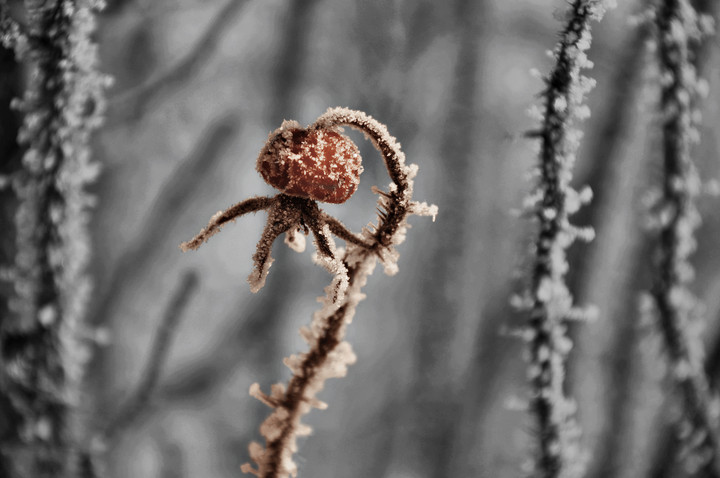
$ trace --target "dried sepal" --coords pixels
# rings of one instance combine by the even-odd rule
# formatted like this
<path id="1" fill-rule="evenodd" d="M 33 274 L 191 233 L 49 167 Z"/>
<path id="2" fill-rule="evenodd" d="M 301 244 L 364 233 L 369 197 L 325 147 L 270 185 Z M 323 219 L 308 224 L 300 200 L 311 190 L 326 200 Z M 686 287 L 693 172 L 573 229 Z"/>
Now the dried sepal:
<path id="1" fill-rule="evenodd" d="M 201 230 L 201 232 L 189 241 L 181 243 L 180 248 L 184 253 L 190 250 L 196 250 L 204 243 L 208 241 L 211 237 L 220 232 L 221 228 L 229 222 L 234 220 L 241 216 L 251 212 L 255 212 L 266 209 L 273 204 L 272 198 L 264 197 L 255 197 L 243 201 L 232 206 L 226 210 L 218 212 L 212 216 L 207 226 Z"/>

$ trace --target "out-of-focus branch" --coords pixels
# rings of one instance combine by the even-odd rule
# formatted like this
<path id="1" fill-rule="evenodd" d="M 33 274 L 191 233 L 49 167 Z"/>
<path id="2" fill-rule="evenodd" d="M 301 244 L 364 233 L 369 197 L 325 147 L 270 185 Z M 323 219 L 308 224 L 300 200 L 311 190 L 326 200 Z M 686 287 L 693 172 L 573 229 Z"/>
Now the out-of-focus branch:
<path id="1" fill-rule="evenodd" d="M 417 311 L 422 313 L 419 318 L 428 318 L 417 329 L 412 347 L 413 365 L 410 384 L 403 399 L 399 397 L 395 405 L 399 404 L 394 421 L 397 427 L 393 441 L 402 443 L 391 456 L 381 458 L 372 471 L 377 475 L 391 475 L 398 473 L 433 476 L 451 476 L 455 449 L 459 445 L 456 430 L 463 388 L 462 374 L 452 368 L 457 365 L 453 352 L 458 332 L 464 328 L 462 309 L 464 276 L 460 273 L 467 258 L 470 231 L 466 221 L 474 213 L 471 199 L 475 180 L 473 166 L 478 160 L 477 148 L 480 142 L 477 135 L 481 129 L 478 112 L 482 103 L 485 50 L 482 40 L 486 30 L 485 19 L 490 6 L 485 0 L 456 0 L 439 7 L 452 12 L 442 20 L 454 26 L 452 35 L 457 44 L 455 64 L 447 110 L 443 112 L 444 118 L 440 148 L 445 158 L 444 167 L 437 170 L 434 182 L 442 190 L 437 200 L 443 207 L 438 223 L 444 234 L 428 238 L 423 253 L 437 259 L 427 263 L 428 270 L 416 280 L 419 293 Z M 419 40 L 423 33 L 412 30 L 413 40 L 418 39 L 421 45 L 409 44 L 403 48 L 401 61 L 410 64 L 428 43 L 428 39 Z M 390 110 L 404 106 L 401 97 L 389 99 L 384 106 Z M 417 9 L 433 9 L 432 4 L 426 3 Z M 448 247 L 448 238 L 452 238 L 452 247 Z M 436 317 L 444 317 L 442 322 L 435 321 Z M 380 464 L 388 469 L 379 469 Z"/>
<path id="2" fill-rule="evenodd" d="M 149 214 L 143 223 L 139 235 L 128 250 L 123 254 L 99 295 L 99 300 L 95 303 L 90 316 L 96 326 L 114 318 L 126 295 L 125 284 L 137 283 L 143 270 L 135 265 L 151 262 L 161 248 L 168 247 L 174 250 L 174 244 L 169 244 L 163 240 L 165 233 L 196 197 L 198 191 L 206 187 L 208 177 L 213 173 L 224 156 L 224 152 L 237 133 L 239 119 L 234 116 L 226 116 L 213 123 L 202 136 L 195 148 L 182 162 L 160 191 Z M 89 364 L 90 382 L 88 386 L 97 390 L 96 395 L 101 395 L 102 382 L 107 378 L 103 371 L 106 361 L 103 355 L 100 351 L 97 358 Z"/>
<path id="3" fill-rule="evenodd" d="M 174 338 L 177 334 L 180 323 L 188 304 L 197 290 L 198 286 L 198 274 L 194 271 L 188 271 L 182 275 L 163 313 L 154 338 L 149 348 L 149 355 L 142 374 L 137 386 L 133 392 L 110 420 L 92 436 L 88 437 L 85 449 L 81 450 L 78 459 L 82 478 L 97 478 L 105 474 L 98 471 L 103 469 L 102 459 L 101 455 L 116 438 L 138 421 L 145 411 L 150 408 L 151 400 L 155 392 Z"/>
<path id="4" fill-rule="evenodd" d="M 647 475 L 651 478 L 674 478 L 677 467 L 677 459 L 681 444 L 677 437 L 673 425 L 666 423 L 658 423 L 661 432 L 656 434 L 656 438 L 652 451 L 652 466 Z M 709 389 L 716 392 L 718 387 L 718 375 L 720 371 L 720 337 L 715 339 L 702 365 Z M 709 65 L 710 53 L 713 43 L 717 43 L 717 36 L 697 43 L 692 43 L 690 47 L 692 52 L 690 56 L 699 77 L 703 77 Z M 708 15 L 717 22 L 720 12 L 720 2 L 712 0 L 697 0 L 693 3 L 698 14 Z"/>
<path id="5" fill-rule="evenodd" d="M 675 435 L 672 424 L 663 423 L 665 424 L 658 424 L 662 432 L 656 434 L 657 438 L 653 451 L 652 467 L 647 475 L 650 478 L 672 478 L 675 476 L 676 466 L 675 462 L 680 444 Z M 720 379 L 720 336 L 715 339 L 711 346 L 704 362 L 704 370 L 707 377 L 711 390 L 717 390 Z"/>
<path id="6" fill-rule="evenodd" d="M 164 432 L 161 436 L 156 439 L 162 459 L 162 462 L 159 473 L 159 478 L 183 478 L 188 476 L 185 452 L 175 438 Z"/>
<path id="7" fill-rule="evenodd" d="M 149 404 L 150 399 L 156 388 L 172 342 L 178 330 L 181 319 L 189 301 L 197 290 L 198 284 L 197 272 L 191 271 L 183 275 L 164 313 L 150 348 L 150 354 L 147 360 L 144 371 L 136 389 L 120 410 L 101 432 L 102 441 L 110 441 L 120 432 L 133 424 L 135 420 Z"/>
<path id="8" fill-rule="evenodd" d="M 293 0 L 289 5 L 282 24 L 283 38 L 280 48 L 274 60 L 275 68 L 272 74 L 273 90 L 270 100 L 269 113 L 270 124 L 276 124 L 288 117 L 292 117 L 298 105 L 298 88 L 303 72 L 303 65 L 307 63 L 308 45 L 313 29 L 312 23 L 317 6 L 319 0 Z"/>
<path id="9" fill-rule="evenodd" d="M 102 292 L 92 314 L 96 324 L 112 316 L 115 308 L 121 299 L 122 284 L 129 283 L 142 271 L 135 265 L 149 262 L 161 248 L 168 245 L 161 240 L 164 234 L 195 199 L 197 192 L 203 188 L 205 178 L 213 172 L 220 161 L 231 140 L 236 136 L 239 122 L 235 116 L 226 116 L 210 125 L 192 152 L 188 155 L 162 188 L 140 230 L 141 232 L 128 251 L 123 254 Z"/>
<path id="10" fill-rule="evenodd" d="M 220 10 L 190 52 L 173 66 L 167 70 L 153 76 L 143 83 L 126 91 L 118 93 L 110 99 L 110 106 L 113 113 L 112 118 L 115 123 L 140 118 L 152 104 L 159 101 L 161 94 L 168 95 L 181 88 L 195 75 L 210 58 L 225 34 L 235 23 L 239 14 L 248 2 L 247 0 L 230 0 Z"/>
<path id="11" fill-rule="evenodd" d="M 22 164 L 12 183 L 17 199 L 15 219 L 15 258 L 12 276 L 15 294 L 10 305 L 11 311 L 0 323 L 0 348 L 4 354 L 0 363 L 3 386 L 0 391 L 21 417 L 15 425 L 21 442 L 9 458 L 15 470 L 10 475 L 62 478 L 70 474 L 68 458 L 73 448 L 71 420 L 78 385 L 85 366 L 81 337 L 90 282 L 85 271 L 89 255 L 88 208 L 91 201 L 84 188 L 96 177 L 97 169 L 91 161 L 90 136 L 100 123 L 104 107 L 103 91 L 108 81 L 97 70 L 97 49 L 91 38 L 95 25 L 95 13 L 101 4 L 93 0 L 78 2 L 67 0 L 25 0 L 23 4 L 27 42 L 21 52 L 19 27 L 6 16 L 10 31 L 3 32 L 4 44 L 12 47 L 27 67 L 27 85 L 24 96 L 14 104 L 25 118 L 17 139 L 24 149 Z"/>
<path id="12" fill-rule="evenodd" d="M 720 36 L 716 35 L 707 41 L 701 42 L 694 50 L 694 58 L 693 62 L 697 71 L 698 77 L 706 77 L 706 70 L 708 67 L 712 49 L 717 47 L 720 40 Z M 693 0 L 694 7 L 698 14 L 705 15 L 714 20 L 716 31 L 718 28 L 717 22 L 720 18 L 720 3 L 716 0 Z"/>
<path id="13" fill-rule="evenodd" d="M 578 183 L 589 186 L 593 192 L 593 201 L 575 215 L 577 224 L 589 224 L 598 227 L 623 218 L 612 209 L 617 206 L 611 201 L 618 193 L 619 178 L 630 165 L 642 160 L 641 156 L 629 158 L 620 151 L 632 132 L 632 122 L 641 84 L 641 73 L 644 67 L 645 45 L 651 30 L 643 25 L 634 30 L 618 51 L 619 59 L 607 86 L 606 103 L 610 103 L 598 121 L 597 132 L 587 150 L 589 167 Z M 605 410 L 608 417 L 597 432 L 597 447 L 592 455 L 588 477 L 608 477 L 617 470 L 620 462 L 626 456 L 623 452 L 628 446 L 629 432 L 632 422 L 627 416 L 633 412 L 630 398 L 633 388 L 633 354 L 637 337 L 635 321 L 627 320 L 627 315 L 636 311 L 636 295 L 632 286 L 638 282 L 625 275 L 626 287 L 615 287 L 619 307 L 602 311 L 612 329 L 611 347 L 613 351 L 608 358 L 612 364 L 606 375 L 595 378 L 613 386 L 613 392 L 605 395 Z M 576 265 L 568 274 L 569 287 L 576 295 L 578 302 L 587 303 L 594 289 L 600 284 L 617 283 L 618 271 L 608 267 L 598 268 L 592 257 L 600 250 L 605 239 L 601 238 L 589 245 L 590 253 L 586 249 L 569 251 L 570 261 Z M 626 268 L 630 271 L 638 270 L 648 257 L 637 250 L 641 249 L 635 240 L 630 248 L 619 248 L 636 265 Z M 568 363 L 568 390 L 575 389 L 575 377 L 585 372 L 575 370 L 575 360 Z M 571 338 L 582 341 L 581 331 L 571 329 Z M 644 175 L 632 176 L 641 179 Z"/>
<path id="14" fill-rule="evenodd" d="M 700 182 L 690 150 L 698 135 L 695 114 L 701 91 L 695 73 L 692 45 L 700 42 L 702 30 L 697 15 L 688 0 L 665 0 L 660 2 L 655 13 L 656 38 L 661 81 L 660 113 L 662 117 L 662 146 L 663 174 L 662 193 L 657 206 L 657 235 L 655 280 L 651 291 L 656 311 L 658 329 L 662 336 L 666 352 L 670 381 L 680 400 L 680 415 L 676 420 L 676 435 L 683 449 L 681 461 L 690 474 L 711 477 L 720 476 L 720 437 L 717 430 L 717 418 L 713 410 L 711 393 L 702 363 L 704 351 L 703 344 L 692 323 L 697 320 L 698 302 L 687 287 L 694 273 L 689 259 L 696 246 L 695 230 L 701 220 L 695 204 Z"/>

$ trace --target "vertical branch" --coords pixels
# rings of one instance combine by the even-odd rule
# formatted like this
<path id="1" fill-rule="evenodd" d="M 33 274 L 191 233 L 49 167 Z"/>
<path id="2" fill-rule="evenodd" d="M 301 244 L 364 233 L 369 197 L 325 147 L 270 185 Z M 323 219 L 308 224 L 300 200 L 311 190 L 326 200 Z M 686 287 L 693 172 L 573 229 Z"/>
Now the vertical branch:
<path id="1" fill-rule="evenodd" d="M 135 422 L 149 404 L 152 396 L 156 389 L 174 338 L 177 334 L 182 317 L 188 303 L 197 290 L 198 284 L 198 275 L 192 271 L 183 274 L 166 308 L 149 349 L 150 354 L 145 364 L 145 368 L 141 378 L 135 390 L 122 407 L 101 432 L 98 438 L 103 443 L 113 439 L 117 435 Z"/>
<path id="2" fill-rule="evenodd" d="M 536 423 L 537 438 L 532 476 L 547 478 L 581 476 L 584 467 L 578 448 L 579 430 L 574 419 L 574 403 L 564 395 L 564 383 L 567 355 L 571 347 L 565 322 L 577 314 L 564 278 L 567 269 L 566 250 L 577 237 L 588 239 L 592 238 L 592 231 L 579 229 L 570 224 L 568 217 L 590 198 L 588 193 L 574 191 L 569 185 L 576 152 L 582 134 L 573 125 L 588 116 L 589 110 L 582 103 L 593 82 L 579 73 L 591 65 L 585 54 L 590 45 L 590 21 L 602 18 L 608 2 L 593 0 L 576 0 L 568 7 L 564 28 L 555 51 L 555 66 L 546 81 L 547 87 L 543 93 L 544 109 L 539 116 L 543 126 L 537 133 L 541 141 L 538 185 L 528 200 L 530 210 L 539 222 L 538 232 L 534 242 L 530 290 L 526 306 L 530 313 L 524 336 L 528 343 L 528 377 L 531 389 L 530 411 Z"/>
<path id="3" fill-rule="evenodd" d="M 25 0 L 28 47 L 23 57 L 31 70 L 25 95 L 17 106 L 24 115 L 24 122 L 19 134 L 19 142 L 27 148 L 22 160 L 22 170 L 14 184 L 19 203 L 15 220 L 17 249 L 13 277 L 16 295 L 11 304 L 13 317 L 2 323 L 0 333 L 7 394 L 12 405 L 22 417 L 18 427 L 22 441 L 21 450 L 14 456 L 16 472 L 33 477 L 61 477 L 65 475 L 70 451 L 69 416 L 85 353 L 76 341 L 89 290 L 89 281 L 85 274 L 89 245 L 86 225 L 88 218 L 87 209 L 93 201 L 84 191 L 84 186 L 96 176 L 97 168 L 91 163 L 88 143 L 91 132 L 98 126 L 102 105 L 102 89 L 106 80 L 96 72 L 96 48 L 89 38 L 94 26 L 94 12 L 102 3 L 94 0 Z"/>
<path id="4" fill-rule="evenodd" d="M 699 139 L 696 124 L 696 104 L 701 88 L 693 62 L 691 46 L 700 40 L 702 32 L 700 19 L 688 0 L 662 0 L 654 13 L 661 89 L 660 108 L 662 127 L 663 181 L 657 219 L 656 274 L 651 292 L 656 310 L 658 325 L 666 348 L 670 379 L 681 399 L 681 415 L 676 425 L 677 438 L 682 447 L 683 466 L 688 473 L 711 477 L 719 476 L 717 416 L 711 409 L 711 396 L 707 378 L 703 368 L 704 350 L 694 322 L 699 322 L 697 300 L 687 287 L 694 274 L 689 258 L 695 247 L 695 230 L 701 221 L 695 205 L 700 183 L 691 154 L 692 145 Z"/>

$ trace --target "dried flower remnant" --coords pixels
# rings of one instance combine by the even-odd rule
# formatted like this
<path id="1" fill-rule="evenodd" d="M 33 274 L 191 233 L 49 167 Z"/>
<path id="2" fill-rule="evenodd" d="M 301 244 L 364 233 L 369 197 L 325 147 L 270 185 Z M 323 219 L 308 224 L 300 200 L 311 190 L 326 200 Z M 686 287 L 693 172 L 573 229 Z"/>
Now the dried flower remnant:
<path id="1" fill-rule="evenodd" d="M 318 153 L 320 158 L 334 157 L 339 151 L 346 160 L 341 175 L 350 181 L 341 184 L 341 196 L 355 190 L 360 169 L 359 156 L 355 157 L 356 148 L 345 139 L 339 139 L 341 127 L 348 126 L 363 132 L 380 152 L 392 181 L 389 191 L 374 190 L 379 196 L 379 221 L 356 235 L 349 231 L 338 221 L 320 210 L 313 199 L 317 197 L 313 182 L 301 174 L 295 196 L 282 193 L 272 198 L 251 198 L 216 216 L 198 236 L 182 246 L 184 250 L 197 248 L 228 221 L 248 212 L 268 209 L 270 217 L 255 255 L 256 270 L 265 271 L 272 241 L 282 232 L 288 233 L 286 242 L 297 251 L 303 249 L 298 241 L 298 232 L 307 232 L 308 228 L 315 233 L 319 262 L 330 268 L 335 267 L 333 281 L 327 289 L 323 308 L 315 313 L 310 327 L 302 327 L 301 334 L 310 347 L 308 352 L 286 358 L 285 363 L 294 374 L 288 385 L 275 384 L 268 396 L 255 383 L 249 393 L 275 409 L 259 429 L 266 440 L 265 446 L 255 443 L 250 444 L 250 454 L 256 466 L 245 464 L 242 470 L 265 478 L 296 476 L 297 468 L 291 457 L 296 450 L 296 437 L 310 434 L 310 428 L 301 422 L 301 417 L 313 408 L 326 408 L 316 397 L 328 378 L 345 376 L 347 366 L 356 361 L 350 344 L 343 340 L 346 328 L 353 318 L 357 305 L 364 297 L 361 291 L 379 258 L 388 274 L 396 273 L 398 255 L 394 247 L 404 241 L 409 215 L 436 215 L 437 207 L 412 201 L 413 180 L 418 167 L 405 165 L 405 158 L 398 144 L 383 125 L 364 113 L 344 108 L 331 108 L 304 132 L 298 133 L 298 124 L 287 122 L 271 135 L 258 160 L 258 169 L 263 172 L 275 167 L 281 172 L 273 171 L 269 182 L 277 187 L 285 187 L 281 177 L 290 166 L 282 161 L 303 161 L 324 174 L 334 168 L 318 157 L 304 157 Z M 323 242 L 331 233 L 346 241 L 345 250 L 334 249 L 334 245 L 325 250 Z M 322 149 L 313 145 L 323 137 L 330 138 Z M 310 146 L 297 145 L 296 140 L 310 137 Z M 338 293 L 338 283 L 344 283 L 342 295 Z M 267 165 L 269 151 L 275 155 Z M 353 184 L 347 190 L 343 184 Z"/>
<path id="2" fill-rule="evenodd" d="M 570 187 L 572 169 L 581 134 L 574 124 L 589 116 L 589 109 L 583 103 L 585 96 L 595 83 L 580 72 L 592 66 L 586 55 L 591 43 L 590 21 L 601 19 L 611 2 L 596 0 L 575 0 L 568 6 L 563 19 L 565 25 L 554 51 L 555 64 L 549 76 L 545 79 L 546 87 L 542 95 L 544 106 L 537 110 L 537 118 L 541 123 L 540 129 L 532 134 L 541 140 L 540 162 L 537 172 L 537 185 L 526 201 L 526 209 L 538 222 L 538 231 L 533 244 L 530 289 L 521 304 L 530 314 L 522 335 L 528 344 L 528 378 L 531 388 L 530 411 L 536 423 L 536 447 L 531 466 L 531 477 L 581 477 L 584 466 L 578 443 L 580 431 L 574 419 L 575 405 L 564 393 L 565 363 L 572 344 L 567 334 L 567 321 L 584 314 L 573 307 L 573 301 L 564 279 L 567 270 L 566 249 L 577 239 L 592 240 L 593 229 L 574 227 L 568 217 L 591 199 L 590 190 L 576 191 Z"/>
<path id="3" fill-rule="evenodd" d="M 2 322 L 0 331 L 5 394 L 22 419 L 17 429 L 21 444 L 10 460 L 23 476 L 44 477 L 65 477 L 72 442 L 69 421 L 87 353 L 78 338 L 85 335 L 81 329 L 90 286 L 85 270 L 89 253 L 88 210 L 94 200 L 83 188 L 97 176 L 97 166 L 91 162 L 89 144 L 91 132 L 99 125 L 104 104 L 102 92 L 109 80 L 97 71 L 97 49 L 91 38 L 95 25 L 95 13 L 103 4 L 95 0 L 45 2 L 25 1 L 24 32 L 10 20 L 2 2 L 3 44 L 14 47 L 17 58 L 29 65 L 28 84 L 23 98 L 13 105 L 25 116 L 18 140 L 25 148 L 21 169 L 12 181 L 19 202 L 15 220 L 17 254 L 11 276 L 15 287 L 15 297 L 11 300 L 12 316 Z"/>
<path id="4" fill-rule="evenodd" d="M 701 221 L 694 202 L 701 186 L 691 155 L 692 145 L 700 138 L 696 126 L 698 120 L 697 101 L 706 88 L 703 81 L 697 78 L 692 56 L 693 46 L 701 40 L 706 22 L 696 13 L 688 0 L 661 0 L 647 17 L 654 20 L 660 76 L 663 170 L 664 174 L 661 194 L 653 208 L 658 212 L 652 224 L 657 231 L 658 240 L 655 253 L 656 274 L 651 294 L 653 298 L 658 324 L 666 348 L 670 378 L 681 399 L 681 415 L 677 424 L 678 440 L 682 447 L 682 463 L 688 473 L 694 476 L 720 476 L 718 417 L 712 406 L 712 397 L 702 363 L 704 354 L 702 341 L 697 334 L 700 323 L 699 303 L 687 287 L 694 274 L 689 258 L 696 246 L 694 232 Z"/>
<path id="5" fill-rule="evenodd" d="M 338 220 L 324 213 L 319 207 L 316 201 L 339 203 L 346 201 L 356 190 L 362 170 L 360 155 L 356 146 L 335 127 L 318 127 L 314 125 L 305 130 L 295 121 L 285 121 L 281 127 L 271 133 L 257 160 L 257 170 L 269 184 L 284 192 L 272 197 L 256 197 L 241 202 L 224 211 L 218 212 L 198 235 L 180 246 L 183 251 L 197 248 L 219 231 L 228 222 L 250 212 L 268 210 L 268 220 L 253 257 L 254 269 L 248 279 L 253 293 L 263 288 L 272 261 L 271 252 L 274 241 L 281 233 L 286 233 L 286 241 L 293 249 L 301 251 L 305 246 L 300 234 L 313 233 L 320 263 L 334 276 L 332 302 L 341 300 L 348 286 L 347 267 L 337 256 L 332 234 L 348 242 L 369 247 L 361 237 L 352 233 Z"/>

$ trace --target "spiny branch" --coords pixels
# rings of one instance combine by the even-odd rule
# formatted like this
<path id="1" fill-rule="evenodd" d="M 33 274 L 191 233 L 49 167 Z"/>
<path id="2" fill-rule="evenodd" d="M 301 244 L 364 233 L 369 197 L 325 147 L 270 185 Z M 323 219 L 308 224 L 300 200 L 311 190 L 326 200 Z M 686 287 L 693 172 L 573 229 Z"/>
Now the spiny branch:
<path id="1" fill-rule="evenodd" d="M 566 250 L 575 239 L 588 234 L 569 223 L 569 216 L 590 198 L 570 188 L 573 165 L 581 134 L 573 126 L 588 115 L 587 107 L 582 104 L 593 83 L 580 72 L 591 65 L 586 56 L 590 43 L 590 24 L 593 19 L 600 20 L 607 6 L 600 0 L 575 0 L 567 7 L 564 30 L 554 52 L 555 64 L 546 82 L 543 110 L 537 114 L 542 126 L 534 136 L 540 138 L 541 145 L 537 187 L 530 195 L 528 210 L 537 218 L 538 230 L 534 243 L 531 282 L 525 306 L 529 314 L 526 330 L 522 335 L 528 343 L 529 354 L 528 377 L 531 389 L 530 410 L 537 427 L 532 476 L 539 478 L 575 477 L 582 475 L 584 464 L 578 449 L 579 430 L 574 419 L 574 403 L 565 396 L 564 385 L 566 362 L 571 343 L 565 322 L 574 314 L 572 297 L 565 282 L 567 267 Z"/>
<path id="2" fill-rule="evenodd" d="M 654 13 L 657 32 L 658 61 L 660 65 L 663 162 L 664 175 L 659 210 L 656 279 L 651 291 L 657 311 L 658 323 L 666 347 L 671 379 L 682 400 L 682 416 L 678 426 L 678 439 L 682 446 L 685 467 L 689 473 L 710 477 L 720 477 L 719 439 L 717 417 L 712 410 L 712 399 L 708 381 L 703 369 L 704 349 L 702 341 L 693 330 L 693 321 L 697 319 L 697 301 L 687 286 L 694 273 L 689 258 L 696 245 L 694 232 L 700 221 L 695 202 L 700 183 L 691 154 L 692 144 L 698 140 L 694 113 L 699 95 L 698 82 L 693 62 L 691 45 L 698 42 L 703 34 L 697 14 L 688 0 L 662 0 Z"/>

